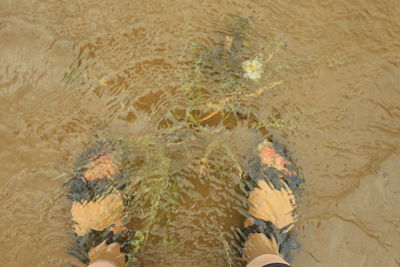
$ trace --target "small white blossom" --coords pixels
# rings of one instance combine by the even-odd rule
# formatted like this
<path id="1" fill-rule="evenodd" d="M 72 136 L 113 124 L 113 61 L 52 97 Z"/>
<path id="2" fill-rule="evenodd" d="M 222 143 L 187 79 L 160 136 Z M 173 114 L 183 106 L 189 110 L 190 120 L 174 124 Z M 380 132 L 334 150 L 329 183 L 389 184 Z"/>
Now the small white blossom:
<path id="1" fill-rule="evenodd" d="M 262 67 L 262 63 L 257 59 L 252 59 L 254 60 L 249 60 L 245 61 L 242 63 L 242 67 L 244 71 L 244 77 L 255 81 L 261 78 L 261 76 L 263 72 Z"/>

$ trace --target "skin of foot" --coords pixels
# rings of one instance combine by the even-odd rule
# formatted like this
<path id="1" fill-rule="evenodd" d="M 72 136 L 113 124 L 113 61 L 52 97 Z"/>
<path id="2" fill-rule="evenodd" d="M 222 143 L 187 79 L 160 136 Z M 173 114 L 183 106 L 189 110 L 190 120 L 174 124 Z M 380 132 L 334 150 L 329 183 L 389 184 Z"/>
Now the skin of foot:
<path id="1" fill-rule="evenodd" d="M 105 244 L 107 243 L 105 242 L 104 242 L 99 245 L 95 247 L 90 249 L 89 254 L 90 264 L 94 263 L 98 260 L 105 260 L 111 262 L 115 265 L 119 267 L 123 267 L 125 264 L 125 254 L 120 251 L 121 247 L 118 243 Z"/>
<path id="2" fill-rule="evenodd" d="M 257 257 L 266 254 L 272 254 L 279 255 L 279 250 L 278 245 L 275 240 L 276 239 L 271 239 L 267 238 L 264 234 L 258 233 L 252 233 L 250 234 L 249 234 L 244 247 L 243 250 L 243 259 L 248 263 L 250 262 Z"/>
<path id="3" fill-rule="evenodd" d="M 72 220 L 75 222 L 74 228 L 74 232 L 81 236 L 88 234 L 91 230 L 102 231 L 109 227 L 109 230 L 115 233 L 126 229 L 125 225 L 121 222 L 124 216 L 124 208 L 122 196 L 118 190 L 112 190 L 109 194 L 90 201 L 77 202 L 73 202 L 71 209 Z M 125 254 L 121 252 L 121 246 L 117 243 L 107 244 L 105 241 L 95 247 L 90 248 L 88 254 L 91 264 L 96 262 L 95 266 L 103 266 L 106 261 L 108 266 L 111 265 L 121 267 L 125 265 Z M 107 178 L 112 180 L 114 175 L 119 173 L 118 167 L 114 162 L 114 158 L 112 153 L 108 153 L 90 162 L 87 169 L 84 174 L 83 179 L 89 181 L 101 178 Z"/>
<path id="4" fill-rule="evenodd" d="M 118 173 L 119 173 L 118 167 L 114 162 L 113 156 L 110 152 L 109 154 L 104 155 L 92 162 L 90 162 L 88 170 L 85 172 L 84 179 L 88 181 L 93 180 L 99 178 L 106 177 L 112 180 L 112 176 Z"/>
<path id="5" fill-rule="evenodd" d="M 277 228 L 281 229 L 289 225 L 291 225 L 296 221 L 296 217 L 294 216 L 293 212 L 296 206 L 295 203 L 295 198 L 291 190 L 285 185 L 279 190 L 274 188 L 266 182 L 262 180 L 258 182 L 258 187 L 253 190 L 249 194 L 248 200 L 250 205 L 248 212 L 251 215 L 257 218 L 273 223 Z M 290 226 L 289 228 L 286 230 L 290 230 Z"/>
<path id="6" fill-rule="evenodd" d="M 117 230 L 122 226 L 123 210 L 123 202 L 122 198 L 118 192 L 115 192 L 108 195 L 93 201 L 86 202 L 74 202 L 71 209 L 72 219 L 76 224 L 74 226 L 74 231 L 79 235 L 84 235 L 88 233 L 92 230 L 102 231 L 113 224 Z"/>

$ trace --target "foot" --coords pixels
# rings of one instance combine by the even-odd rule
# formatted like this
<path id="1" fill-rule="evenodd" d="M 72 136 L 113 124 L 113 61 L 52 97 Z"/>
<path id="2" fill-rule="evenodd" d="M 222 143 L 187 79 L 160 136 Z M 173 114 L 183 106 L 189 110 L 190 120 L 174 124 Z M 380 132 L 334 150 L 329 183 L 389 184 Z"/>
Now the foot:
<path id="1" fill-rule="evenodd" d="M 249 206 L 248 213 L 250 216 L 245 220 L 244 225 L 249 231 L 243 250 L 243 258 L 247 263 L 256 257 L 265 254 L 271 254 L 280 255 L 280 244 L 276 240 L 276 235 L 284 235 L 287 239 L 287 233 L 290 232 L 297 218 L 293 213 L 297 205 L 295 196 L 289 185 L 288 180 L 296 175 L 293 164 L 280 153 L 272 143 L 268 141 L 263 141 L 257 148 L 257 158 L 260 166 L 257 175 L 256 185 L 254 189 L 248 193 L 248 200 Z M 278 181 L 279 186 L 276 186 L 273 181 Z M 257 225 L 254 224 L 257 219 Z"/>
<path id="2" fill-rule="evenodd" d="M 106 242 L 104 242 L 95 247 L 90 249 L 89 254 L 90 264 L 98 263 L 103 262 L 109 262 L 113 264 L 113 266 L 121 267 L 125 266 L 125 254 L 121 252 L 121 248 L 120 244 L 116 243 L 106 244 Z"/>
<path id="3" fill-rule="evenodd" d="M 273 238 L 270 239 L 265 236 L 265 234 L 259 233 L 250 233 L 248 236 L 243 249 L 243 260 L 247 263 L 251 262 L 254 259 L 259 256 L 266 254 L 270 254 L 279 255 L 279 248 L 277 243 L 275 239 Z"/>
<path id="4" fill-rule="evenodd" d="M 90 148 L 81 158 L 80 163 L 77 168 L 78 172 L 70 186 L 71 198 L 74 200 L 71 209 L 72 219 L 75 223 L 73 228 L 76 235 L 76 240 L 73 247 L 70 249 L 70 253 L 85 263 L 92 263 L 99 259 L 111 261 L 118 266 L 124 266 L 125 260 L 125 253 L 121 251 L 121 246 L 117 241 L 122 244 L 129 243 L 130 237 L 130 232 L 123 223 L 123 219 L 125 215 L 124 204 L 121 193 L 113 184 L 114 180 L 121 172 L 118 165 L 115 160 L 115 150 L 113 144 L 103 143 L 99 143 Z"/>
<path id="5" fill-rule="evenodd" d="M 71 210 L 72 219 L 75 223 L 74 228 L 75 233 L 81 236 L 88 234 L 91 230 L 102 231 L 111 226 L 110 231 L 117 232 L 126 229 L 122 223 L 124 212 L 123 200 L 119 192 L 114 192 L 95 200 L 81 202 L 73 202 Z"/>
<path id="6" fill-rule="evenodd" d="M 124 210 L 122 197 L 119 191 L 111 186 L 111 182 L 114 179 L 115 175 L 120 173 L 118 166 L 115 162 L 114 157 L 115 151 L 110 147 L 106 147 L 97 152 L 101 155 L 93 155 L 89 157 L 89 161 L 85 164 L 86 168 L 81 179 L 86 183 L 90 183 L 90 181 L 97 181 L 104 186 L 103 191 L 108 194 L 99 196 L 93 199 L 86 201 L 74 201 L 71 209 L 72 219 L 75 223 L 74 230 L 78 235 L 84 235 L 90 232 L 91 230 L 102 231 L 111 226 L 111 231 L 116 232 L 126 229 L 121 222 L 124 215 Z"/>

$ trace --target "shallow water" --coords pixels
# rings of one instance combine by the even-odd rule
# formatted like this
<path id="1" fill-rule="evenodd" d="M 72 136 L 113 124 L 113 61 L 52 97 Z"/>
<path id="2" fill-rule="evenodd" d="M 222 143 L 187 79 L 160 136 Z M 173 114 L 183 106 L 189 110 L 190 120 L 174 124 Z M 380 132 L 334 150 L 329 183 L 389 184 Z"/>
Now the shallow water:
<path id="1" fill-rule="evenodd" d="M 0 0 L 0 186 L 0 245 L 0 266 L 68 266 L 79 263 L 65 252 L 71 241 L 70 202 L 64 197 L 62 186 L 78 155 L 95 140 L 131 136 L 164 136 L 159 140 L 185 140 L 185 145 L 171 149 L 177 161 L 175 168 L 184 170 L 185 178 L 179 181 L 179 207 L 172 212 L 168 221 L 158 221 L 152 238 L 138 258 L 143 266 L 225 266 L 238 264 L 232 257 L 232 227 L 241 226 L 243 200 L 237 188 L 241 180 L 232 164 L 243 162 L 251 147 L 268 135 L 285 145 L 293 154 L 305 180 L 299 213 L 300 219 L 296 230 L 302 247 L 295 255 L 293 266 L 400 266 L 400 234 L 400 103 L 400 12 L 396 1 L 308 1 L 304 3 L 289 1 L 128 1 L 61 1 L 37 0 L 14 1 Z M 194 78 L 189 75 L 191 63 L 195 60 L 194 43 L 210 46 L 223 42 L 225 36 L 231 36 L 232 18 L 250 18 L 249 39 L 253 40 L 251 50 L 273 56 L 267 65 L 261 83 L 282 82 L 278 85 L 243 103 L 244 107 L 256 114 L 265 127 L 260 131 L 248 126 L 249 118 L 239 120 L 229 117 L 224 121 L 220 115 L 214 116 L 200 125 L 202 131 L 193 131 L 198 125 L 173 121 L 174 131 L 169 128 L 166 113 L 183 114 L 188 103 L 182 90 Z M 209 76 L 208 93 L 200 106 L 219 98 L 214 76 Z M 202 166 L 207 167 L 206 174 L 198 175 Z M 209 155 L 207 163 L 203 164 L 204 155 Z"/>

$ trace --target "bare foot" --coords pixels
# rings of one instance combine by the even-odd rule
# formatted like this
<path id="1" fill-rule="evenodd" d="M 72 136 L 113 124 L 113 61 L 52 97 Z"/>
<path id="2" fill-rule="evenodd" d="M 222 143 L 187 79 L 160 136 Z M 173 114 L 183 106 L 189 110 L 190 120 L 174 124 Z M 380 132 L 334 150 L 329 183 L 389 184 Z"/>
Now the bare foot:
<path id="1" fill-rule="evenodd" d="M 90 249 L 89 254 L 90 264 L 94 263 L 97 260 L 104 260 L 109 261 L 118 266 L 119 267 L 123 267 L 125 264 L 125 254 L 120 251 L 121 247 L 120 244 L 116 243 L 106 244 L 105 240 L 104 242 L 99 245 L 95 247 Z"/>
<path id="2" fill-rule="evenodd" d="M 289 225 L 292 225 L 296 221 L 296 217 L 294 215 L 294 211 L 296 207 L 296 203 L 295 198 L 292 192 L 289 187 L 285 185 L 279 190 L 268 184 L 264 181 L 260 180 L 257 187 L 252 191 L 249 194 L 248 200 L 250 205 L 249 210 L 248 209 L 249 214 L 255 217 L 272 223 L 279 229 L 281 229 Z M 289 226 L 287 230 L 291 230 Z"/>
<path id="3" fill-rule="evenodd" d="M 243 251 L 243 259 L 248 263 L 257 257 L 266 254 L 272 254 L 279 255 L 279 250 L 278 245 L 275 240 L 276 239 L 271 239 L 267 238 L 264 234 L 258 233 L 253 233 L 249 234 L 244 246 Z"/>
<path id="4" fill-rule="evenodd" d="M 259 180 L 255 189 L 249 193 L 248 199 L 249 203 L 249 209 L 248 211 L 251 216 L 270 222 L 279 229 L 292 225 L 298 218 L 293 214 L 296 207 L 296 200 L 294 194 L 287 184 L 283 177 L 279 177 L 279 173 L 278 176 L 282 183 L 282 187 L 278 189 L 274 186 L 263 180 Z M 294 174 L 289 167 L 293 164 L 278 153 L 271 142 L 266 140 L 258 145 L 258 155 L 261 162 L 264 165 L 282 172 L 288 175 Z M 287 227 L 286 231 L 289 231 L 291 227 Z"/>
<path id="5" fill-rule="evenodd" d="M 255 226 L 254 230 L 262 233 L 249 233 L 245 242 L 243 249 L 243 259 L 248 263 L 262 255 L 266 257 L 260 257 L 259 260 L 269 260 L 272 264 L 274 262 L 287 264 L 280 253 L 280 247 L 285 241 L 281 244 L 277 242 L 275 234 L 290 232 L 298 218 L 294 213 L 297 205 L 295 196 L 286 179 L 291 178 L 297 174 L 292 163 L 277 151 L 277 149 L 270 141 L 266 140 L 257 146 L 257 153 L 261 164 L 268 168 L 269 174 L 261 173 L 267 177 L 256 179 L 257 184 L 255 188 L 248 193 L 248 198 L 249 206 L 248 213 L 250 216 L 244 221 L 244 227 L 248 229 Z M 256 223 L 270 223 L 272 227 L 277 229 L 276 233 L 269 230 L 265 230 L 258 229 L 259 225 L 253 225 Z M 279 187 L 272 183 L 272 181 L 280 181 L 281 185 Z M 271 235 L 271 238 L 266 237 Z"/>
<path id="6" fill-rule="evenodd" d="M 81 203 L 79 202 L 74 202 L 71 209 L 72 216 L 72 220 L 76 223 L 74 226 L 74 231 L 79 235 L 84 235 L 88 233 L 92 230 L 102 231 L 113 224 L 117 230 L 122 226 L 123 208 L 124 210 L 122 196 L 117 191 L 108 195 L 98 199 L 89 202 L 85 201 Z"/>

